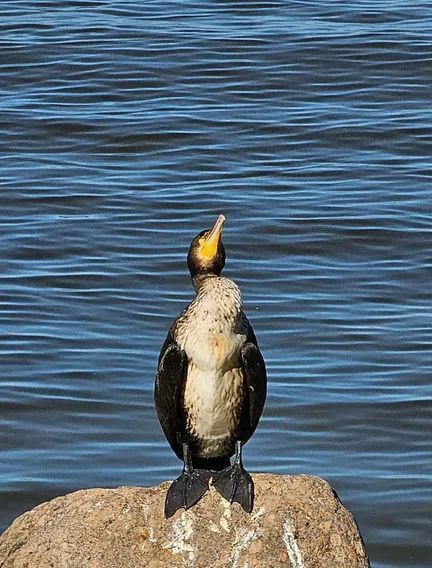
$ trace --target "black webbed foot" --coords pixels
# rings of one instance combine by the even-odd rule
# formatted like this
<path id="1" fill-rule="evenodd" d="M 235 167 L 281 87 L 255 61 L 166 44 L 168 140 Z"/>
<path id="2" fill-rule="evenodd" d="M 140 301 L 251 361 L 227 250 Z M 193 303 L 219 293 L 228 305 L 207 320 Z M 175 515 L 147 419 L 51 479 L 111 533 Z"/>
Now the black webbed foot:
<path id="1" fill-rule="evenodd" d="M 236 457 L 233 465 L 217 473 L 213 473 L 213 485 L 218 492 L 227 500 L 231 503 L 238 502 L 246 512 L 250 513 L 253 509 L 254 489 L 253 481 L 250 475 L 243 467 L 241 457 L 241 442 L 236 442 Z"/>
<path id="2" fill-rule="evenodd" d="M 165 517 L 169 518 L 180 508 L 188 509 L 194 505 L 205 493 L 208 489 L 208 485 L 210 473 L 204 470 L 194 470 L 191 472 L 184 472 L 172 483 L 167 493 L 165 503 Z"/>
<path id="3" fill-rule="evenodd" d="M 178 509 L 183 508 L 186 510 L 193 506 L 205 493 L 208 489 L 209 480 L 211 473 L 205 470 L 193 469 L 189 449 L 186 444 L 183 445 L 184 461 L 184 468 L 182 473 L 170 486 L 167 493 L 165 503 L 165 517 L 169 519 Z"/>

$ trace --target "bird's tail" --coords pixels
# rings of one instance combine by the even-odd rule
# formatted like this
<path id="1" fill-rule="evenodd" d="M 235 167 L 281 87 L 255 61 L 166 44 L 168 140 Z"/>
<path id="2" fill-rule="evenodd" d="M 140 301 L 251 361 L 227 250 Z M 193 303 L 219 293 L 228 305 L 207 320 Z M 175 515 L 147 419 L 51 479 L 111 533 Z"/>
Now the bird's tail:
<path id="1" fill-rule="evenodd" d="M 223 457 L 219 458 L 210 458 L 206 459 L 193 456 L 192 461 L 193 459 L 193 467 L 197 469 L 201 469 L 209 471 L 220 471 L 230 466 L 230 460 L 228 456 Z"/>

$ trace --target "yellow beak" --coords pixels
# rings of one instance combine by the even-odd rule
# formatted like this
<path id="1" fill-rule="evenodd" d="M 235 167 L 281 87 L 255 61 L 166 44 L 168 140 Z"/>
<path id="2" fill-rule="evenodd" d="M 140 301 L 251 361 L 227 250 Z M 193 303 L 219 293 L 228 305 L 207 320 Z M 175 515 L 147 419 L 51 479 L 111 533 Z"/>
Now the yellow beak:
<path id="1" fill-rule="evenodd" d="M 225 217 L 221 213 L 218 217 L 211 231 L 208 236 L 204 238 L 200 244 L 200 251 L 201 255 L 209 259 L 214 257 L 218 249 L 218 246 L 221 238 L 223 227 L 225 221 Z"/>

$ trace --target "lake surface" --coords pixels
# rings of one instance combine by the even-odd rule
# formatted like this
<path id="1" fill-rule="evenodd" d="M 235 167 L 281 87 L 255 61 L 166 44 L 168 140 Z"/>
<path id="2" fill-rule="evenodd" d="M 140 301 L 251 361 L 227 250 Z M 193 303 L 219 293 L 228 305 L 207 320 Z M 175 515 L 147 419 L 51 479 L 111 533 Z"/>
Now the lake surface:
<path id="1" fill-rule="evenodd" d="M 0 20 L 0 245 L 1 253 L 0 294 L 0 505 L 2 529 L 20 513 L 49 498 L 83 487 L 156 484 L 177 475 L 181 465 L 169 449 L 156 420 L 152 395 L 157 356 L 169 324 L 193 295 L 184 259 L 191 239 L 223 212 L 227 218 L 224 241 L 228 256 L 226 274 L 239 284 L 269 370 L 269 393 L 265 414 L 253 439 L 245 448 L 245 462 L 250 471 L 315 474 L 329 480 L 358 521 L 374 568 L 430 568 L 432 555 L 432 307 L 432 3 L 412 0 L 339 2 L 331 1 L 42 1 L 2 1 Z"/>

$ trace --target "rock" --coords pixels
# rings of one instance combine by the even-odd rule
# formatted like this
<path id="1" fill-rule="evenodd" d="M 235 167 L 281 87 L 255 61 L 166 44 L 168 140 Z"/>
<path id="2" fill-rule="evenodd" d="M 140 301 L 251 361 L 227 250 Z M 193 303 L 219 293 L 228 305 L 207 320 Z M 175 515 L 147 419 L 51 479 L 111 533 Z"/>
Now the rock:
<path id="1" fill-rule="evenodd" d="M 213 490 L 189 511 L 178 511 L 169 521 L 163 517 L 163 506 L 168 482 L 153 488 L 123 487 L 115 489 L 91 489 L 78 491 L 42 504 L 19 517 L 0 538 L 0 568 L 170 568 L 181 567 L 210 568 L 368 568 L 369 564 L 362 540 L 353 517 L 343 506 L 327 482 L 315 477 L 303 476 L 280 476 L 269 474 L 257 474 L 253 476 L 255 484 L 255 505 L 252 514 L 247 514 L 236 504 L 231 506 Z"/>

